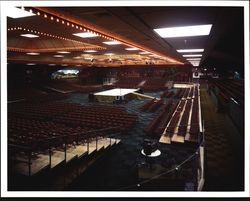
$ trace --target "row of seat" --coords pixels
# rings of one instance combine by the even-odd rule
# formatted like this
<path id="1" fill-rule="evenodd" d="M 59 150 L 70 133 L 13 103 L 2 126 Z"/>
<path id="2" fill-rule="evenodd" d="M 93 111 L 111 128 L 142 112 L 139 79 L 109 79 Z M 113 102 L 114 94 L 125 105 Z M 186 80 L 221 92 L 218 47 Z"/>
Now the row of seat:
<path id="1" fill-rule="evenodd" d="M 144 130 L 147 134 L 152 135 L 161 135 L 164 130 L 166 125 L 170 119 L 178 103 L 179 102 L 174 102 L 171 98 L 161 109 L 161 111 L 147 126 Z"/>
<path id="2" fill-rule="evenodd" d="M 237 81 L 233 80 L 214 80 L 212 83 L 213 86 L 218 88 L 219 90 L 219 94 L 217 94 L 218 96 L 222 98 L 225 103 L 228 103 L 231 97 L 235 99 L 240 105 L 242 108 L 244 104 L 244 87 L 242 83 L 238 83 Z"/>
<path id="3" fill-rule="evenodd" d="M 141 112 L 142 111 L 144 111 L 148 110 L 149 107 L 153 104 L 154 104 L 154 103 L 156 100 L 156 98 L 153 99 L 147 102 L 143 105 L 140 107 Z"/>

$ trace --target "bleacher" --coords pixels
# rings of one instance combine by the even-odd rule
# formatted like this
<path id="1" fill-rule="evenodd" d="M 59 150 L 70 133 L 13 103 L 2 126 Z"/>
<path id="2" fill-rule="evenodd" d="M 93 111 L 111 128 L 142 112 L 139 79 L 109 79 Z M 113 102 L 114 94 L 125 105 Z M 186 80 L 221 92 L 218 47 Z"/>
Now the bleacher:
<path id="1" fill-rule="evenodd" d="M 224 105 L 225 106 L 230 100 L 232 98 L 238 102 L 240 107 L 243 108 L 244 106 L 244 84 L 241 82 L 236 80 L 230 79 L 222 79 L 218 80 L 212 80 L 211 85 L 212 83 L 212 88 L 214 88 L 214 92 L 216 95 Z"/>
<path id="2" fill-rule="evenodd" d="M 66 160 L 69 161 L 73 157 L 80 154 L 78 148 L 81 153 L 85 152 L 89 154 L 96 150 L 118 143 L 115 137 L 111 138 L 109 134 L 119 133 L 123 133 L 135 125 L 137 119 L 137 115 L 128 113 L 124 107 L 113 105 L 115 106 L 98 105 L 82 106 L 76 103 L 54 102 L 33 103 L 23 102 L 21 103 L 12 103 L 8 110 L 8 145 L 10 149 L 10 158 L 12 161 L 15 172 L 19 174 L 30 175 L 36 174 L 43 169 L 43 165 L 47 167 L 49 163 L 53 166 L 56 165 L 52 162 L 47 160 L 49 157 L 58 158 L 56 154 L 60 154 L 60 161 Z M 53 152 L 47 153 L 52 149 L 55 151 Z M 40 157 L 45 158 L 40 160 Z M 28 158 L 31 162 L 28 163 Z M 65 152 L 67 148 L 68 153 Z"/>
<path id="3" fill-rule="evenodd" d="M 144 130 L 147 134 L 152 136 L 157 137 L 161 135 L 161 137 L 168 138 L 168 143 L 174 142 L 183 143 L 187 141 L 196 143 L 198 142 L 199 128 L 199 103 L 198 101 L 199 97 L 198 86 L 194 85 L 193 87 L 189 88 L 185 88 L 179 89 L 172 99 L 170 99 L 167 103 L 162 106 L 161 110 L 158 114 L 147 126 Z M 151 102 L 147 102 L 143 107 L 147 106 Z M 168 92 L 166 91 L 162 94 L 167 94 Z"/>
<path id="4" fill-rule="evenodd" d="M 141 87 L 143 91 L 158 91 L 166 89 L 165 85 L 168 80 L 166 79 L 168 78 L 147 78 L 146 81 L 142 87 Z"/>
<path id="5" fill-rule="evenodd" d="M 101 85 L 92 85 L 86 86 L 73 83 L 63 82 L 52 82 L 54 83 L 50 83 L 48 86 L 44 86 L 47 88 L 56 91 L 56 92 L 65 93 L 77 92 L 86 93 L 99 91 L 102 87 Z"/>
<path id="6" fill-rule="evenodd" d="M 115 87 L 120 88 L 136 88 L 134 89 L 138 88 L 139 84 L 144 80 L 142 77 L 123 77 L 119 79 L 114 85 Z"/>

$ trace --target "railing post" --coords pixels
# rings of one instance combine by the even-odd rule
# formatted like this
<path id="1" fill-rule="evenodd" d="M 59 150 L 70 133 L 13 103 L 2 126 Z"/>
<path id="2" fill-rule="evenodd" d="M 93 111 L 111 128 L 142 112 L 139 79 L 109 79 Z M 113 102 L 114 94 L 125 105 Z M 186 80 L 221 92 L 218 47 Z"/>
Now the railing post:
<path id="1" fill-rule="evenodd" d="M 97 134 L 96 136 L 96 151 L 98 147 L 98 145 Z"/>
<path id="2" fill-rule="evenodd" d="M 87 151 L 89 154 L 89 138 L 88 136 L 87 143 Z"/>
<path id="3" fill-rule="evenodd" d="M 31 154 L 32 150 L 30 149 L 29 148 L 28 155 L 28 171 L 29 177 L 31 174 Z"/>
<path id="4" fill-rule="evenodd" d="M 50 167 L 51 169 L 52 161 L 52 157 L 51 154 L 52 156 L 51 148 L 51 144 L 50 140 L 52 139 L 49 139 L 49 161 Z"/>
<path id="5" fill-rule="evenodd" d="M 67 158 L 66 157 L 66 145 L 67 147 L 66 142 L 66 137 L 64 137 L 64 150 L 65 158 L 65 163 Z"/>

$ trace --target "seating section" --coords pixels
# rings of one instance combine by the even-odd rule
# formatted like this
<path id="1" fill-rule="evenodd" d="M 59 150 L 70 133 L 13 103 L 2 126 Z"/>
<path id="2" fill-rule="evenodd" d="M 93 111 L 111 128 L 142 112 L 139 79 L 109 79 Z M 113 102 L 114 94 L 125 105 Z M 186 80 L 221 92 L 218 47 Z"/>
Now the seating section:
<path id="1" fill-rule="evenodd" d="M 149 109 L 150 106 L 154 104 L 155 101 L 156 103 L 156 98 L 153 99 L 145 103 L 140 109 L 141 111 L 145 111 Z"/>
<path id="2" fill-rule="evenodd" d="M 181 137 L 187 141 L 198 142 L 199 126 L 199 97 L 198 86 L 194 85 L 193 87 L 187 88 L 178 89 L 176 93 L 172 99 L 166 104 L 161 108 L 162 110 L 156 117 L 156 118 L 151 121 L 144 130 L 148 135 L 158 136 L 163 134 L 173 140 L 174 135 Z M 168 92 L 166 91 L 162 94 L 167 94 Z M 186 136 L 190 136 L 187 139 Z"/>
<path id="3" fill-rule="evenodd" d="M 13 144 L 31 147 L 36 150 L 44 148 L 48 148 L 48 142 L 50 142 L 50 145 L 53 146 L 59 145 L 63 143 L 63 136 L 67 142 L 70 143 L 91 136 L 84 136 L 85 132 L 89 131 L 89 129 L 81 127 L 69 127 L 63 124 L 59 124 L 54 122 L 29 119 L 25 119 L 21 118 L 12 117 L 8 119 L 8 143 Z"/>
<path id="4" fill-rule="evenodd" d="M 215 93 L 221 101 L 223 101 L 224 104 L 226 104 L 229 102 L 230 98 L 232 98 L 238 102 L 241 108 L 245 107 L 244 106 L 244 84 L 243 82 L 231 79 L 223 80 L 225 79 L 221 79 L 219 80 L 212 80 L 212 86 L 215 90 L 216 87 L 217 91 Z"/>
<path id="5" fill-rule="evenodd" d="M 190 132 L 190 136 L 193 140 L 197 140 L 198 139 L 199 127 L 199 117 L 198 102 L 198 98 L 195 98 L 193 104 L 192 113 L 191 122 L 190 129 L 189 134 Z"/>
<path id="6" fill-rule="evenodd" d="M 142 87 L 141 87 L 143 91 L 158 91 L 166 89 L 165 85 L 168 80 L 165 78 L 147 78 L 146 81 Z"/>
<path id="7" fill-rule="evenodd" d="M 46 86 L 50 89 L 53 89 L 60 92 L 64 93 L 75 92 L 80 92 L 84 93 L 95 92 L 100 90 L 102 86 L 100 85 L 93 85 L 87 86 L 70 83 L 64 82 L 53 82 L 55 83 L 50 83 L 49 86 Z"/>
<path id="8" fill-rule="evenodd" d="M 71 126 L 78 126 L 89 127 L 93 129 L 112 128 L 114 127 L 121 131 L 125 131 L 132 127 L 136 122 L 137 118 L 137 116 L 133 114 L 128 114 L 125 109 L 126 108 L 121 107 L 101 106 L 88 106 L 86 107 L 82 107 L 77 110 L 71 111 L 54 119 L 55 122 L 62 123 Z"/>
<path id="9" fill-rule="evenodd" d="M 189 77 L 188 73 L 184 72 L 180 72 L 178 73 L 177 73 L 172 76 L 172 79 L 174 82 L 183 83 L 181 82 L 185 83 L 190 82 L 190 75 Z"/>
<path id="10" fill-rule="evenodd" d="M 49 93 L 35 88 L 27 87 L 26 88 L 18 89 L 12 89 L 8 90 L 8 94 L 7 99 L 8 97 L 8 102 L 14 102 L 20 100 L 31 102 L 38 102 L 36 101 L 42 102 L 55 100 L 59 100 L 68 96 L 66 94 L 58 93 Z"/>
<path id="11" fill-rule="evenodd" d="M 95 136 L 101 136 L 105 134 L 105 132 L 99 129 L 110 129 L 121 132 L 130 129 L 137 122 L 137 115 L 127 113 L 124 107 L 99 105 L 82 106 L 78 104 L 58 102 L 50 102 L 48 103 L 35 104 L 21 103 L 12 104 L 8 111 L 8 125 L 9 143 L 16 145 L 22 145 L 34 148 L 35 149 L 39 149 L 43 147 L 48 147 L 48 140 L 52 146 L 61 145 L 66 142 L 69 143 L 75 142 L 79 140 L 84 140 L 92 138 Z"/>
<path id="12" fill-rule="evenodd" d="M 170 98 L 174 96 L 174 92 L 172 91 L 168 91 L 168 89 L 167 89 L 161 94 L 161 98 L 167 97 L 165 98 Z"/>
<path id="13" fill-rule="evenodd" d="M 177 102 L 173 102 L 173 100 L 169 100 L 167 104 L 166 104 L 161 108 L 161 112 L 150 122 L 144 130 L 147 134 L 154 136 L 157 136 L 161 134 L 164 130 L 166 125 L 170 119 L 177 105 Z"/>
<path id="14" fill-rule="evenodd" d="M 138 88 L 138 86 L 143 80 L 143 78 L 139 77 L 125 77 L 127 78 L 123 77 L 125 78 L 121 78 L 115 83 L 115 87 L 120 88 Z"/>

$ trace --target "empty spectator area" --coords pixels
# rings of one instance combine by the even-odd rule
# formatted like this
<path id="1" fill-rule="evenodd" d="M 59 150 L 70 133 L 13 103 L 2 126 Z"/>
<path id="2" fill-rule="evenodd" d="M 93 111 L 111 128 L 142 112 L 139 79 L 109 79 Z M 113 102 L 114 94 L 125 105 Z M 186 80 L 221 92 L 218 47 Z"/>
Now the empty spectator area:
<path id="1" fill-rule="evenodd" d="M 124 78 L 120 78 L 115 84 L 116 87 L 123 88 L 137 88 L 141 85 L 139 84 L 143 84 L 144 83 L 144 79 L 140 77 L 122 77 Z"/>
<path id="2" fill-rule="evenodd" d="M 141 87 L 143 91 L 158 91 L 163 90 L 167 87 L 165 86 L 167 81 L 169 81 L 165 78 L 147 78 L 146 81 L 142 87 Z"/>
<path id="3" fill-rule="evenodd" d="M 227 105 L 231 99 L 235 100 L 240 107 L 243 108 L 244 108 L 244 83 L 241 81 L 230 79 L 214 79 L 212 80 L 211 81 L 211 85 L 209 85 L 209 90 L 213 90 L 214 93 L 223 105 L 226 107 L 226 103 Z"/>
<path id="4" fill-rule="evenodd" d="M 48 85 L 44 86 L 45 88 L 58 92 L 63 93 L 80 92 L 84 93 L 95 92 L 100 90 L 102 86 L 100 85 L 86 85 L 88 86 L 80 85 L 75 83 L 71 83 L 60 81 L 62 82 L 58 81 L 56 82 L 52 82 Z"/>
<path id="5" fill-rule="evenodd" d="M 200 131 L 200 122 L 199 90 L 199 85 L 194 85 L 188 88 L 183 88 L 177 89 L 175 94 L 172 92 L 170 97 L 166 103 L 163 103 L 159 113 L 157 114 L 156 118 L 151 121 L 144 130 L 147 134 L 153 137 L 160 137 L 160 142 L 165 143 L 177 142 L 178 143 L 183 143 L 186 141 L 196 143 L 198 142 L 198 135 Z M 149 107 L 150 102 L 144 105 Z M 169 92 L 164 91 L 163 94 L 168 94 Z"/>
<path id="6" fill-rule="evenodd" d="M 128 113 L 124 107 L 116 106 L 94 105 L 83 106 L 79 104 L 59 102 L 47 102 L 38 104 L 32 103 L 33 104 L 27 103 L 12 103 L 8 110 L 8 141 L 11 159 L 14 164 L 12 169 L 15 173 L 27 175 L 33 175 L 39 172 L 46 166 L 53 167 L 64 161 L 68 162 L 74 158 L 85 154 L 89 154 L 100 149 L 116 144 L 119 140 L 112 135 L 116 133 L 122 134 L 127 130 L 134 126 L 137 120 L 137 116 L 133 114 Z M 31 165 L 29 169 L 29 162 Z"/>

